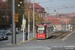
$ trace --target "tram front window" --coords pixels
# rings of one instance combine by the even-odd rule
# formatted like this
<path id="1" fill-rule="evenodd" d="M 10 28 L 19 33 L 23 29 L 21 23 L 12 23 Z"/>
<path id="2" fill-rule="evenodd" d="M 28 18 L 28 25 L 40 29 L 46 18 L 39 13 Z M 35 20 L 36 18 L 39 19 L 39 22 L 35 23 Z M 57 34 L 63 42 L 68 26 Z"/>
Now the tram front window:
<path id="1" fill-rule="evenodd" d="M 37 26 L 37 33 L 46 33 L 46 29 L 45 26 Z"/>

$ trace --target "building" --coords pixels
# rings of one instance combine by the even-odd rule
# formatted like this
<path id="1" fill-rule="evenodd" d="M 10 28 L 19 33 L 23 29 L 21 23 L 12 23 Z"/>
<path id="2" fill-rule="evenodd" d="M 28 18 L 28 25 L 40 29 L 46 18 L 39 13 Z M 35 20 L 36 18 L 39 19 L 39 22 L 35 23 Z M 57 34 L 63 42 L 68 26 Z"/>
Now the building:
<path id="1" fill-rule="evenodd" d="M 46 13 L 44 8 L 38 4 L 36 3 L 34 3 L 35 4 L 34 8 L 35 6 L 35 12 L 38 12 L 40 17 L 43 17 L 41 18 L 45 19 Z M 30 4 L 30 10 L 33 10 L 33 3 L 31 3 Z"/>
<path id="2" fill-rule="evenodd" d="M 63 19 L 59 18 L 61 19 L 55 18 L 47 17 L 49 18 L 45 19 L 48 23 L 53 24 L 53 27 L 57 30 L 66 30 L 66 19 Z M 68 26 L 68 23 L 67 24 Z"/>
<path id="3" fill-rule="evenodd" d="M 7 0 L 0 0 L 0 4 L 7 4 Z"/>

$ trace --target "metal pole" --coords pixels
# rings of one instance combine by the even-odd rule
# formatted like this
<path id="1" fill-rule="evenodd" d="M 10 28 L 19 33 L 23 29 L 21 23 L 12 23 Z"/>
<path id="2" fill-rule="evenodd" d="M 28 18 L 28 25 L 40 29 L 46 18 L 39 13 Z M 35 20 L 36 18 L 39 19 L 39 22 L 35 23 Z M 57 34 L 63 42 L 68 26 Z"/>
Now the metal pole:
<path id="1" fill-rule="evenodd" d="M 13 32 L 12 37 L 12 44 L 16 44 L 16 28 L 14 20 L 15 8 L 15 0 L 12 0 L 12 34 Z"/>
<path id="2" fill-rule="evenodd" d="M 25 41 L 24 30 L 24 13 L 23 16 L 23 43 Z"/>
<path id="3" fill-rule="evenodd" d="M 34 6 L 35 0 L 33 0 L 33 38 L 34 36 L 35 31 L 34 33 L 35 29 L 35 20 L 34 22 L 35 18 L 34 16 L 35 12 L 35 7 L 34 9 L 35 4 Z"/>
<path id="4" fill-rule="evenodd" d="M 29 41 L 29 37 L 30 27 L 30 12 L 28 12 L 28 39 Z"/>
<path id="5" fill-rule="evenodd" d="M 66 31 L 67 29 L 67 18 L 66 20 Z"/>

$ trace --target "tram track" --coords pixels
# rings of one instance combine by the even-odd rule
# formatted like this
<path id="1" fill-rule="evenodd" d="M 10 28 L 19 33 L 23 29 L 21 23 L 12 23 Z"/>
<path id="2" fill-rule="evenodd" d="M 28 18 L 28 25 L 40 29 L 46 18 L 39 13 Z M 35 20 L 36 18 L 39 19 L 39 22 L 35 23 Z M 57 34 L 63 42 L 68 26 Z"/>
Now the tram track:
<path id="1" fill-rule="evenodd" d="M 54 31 L 53 36 L 50 37 L 46 39 L 41 40 L 43 39 L 37 40 L 37 39 L 35 40 L 40 41 L 51 40 L 60 40 L 70 33 L 71 32 L 55 32 Z"/>
<path id="2" fill-rule="evenodd" d="M 53 37 L 50 39 L 61 39 L 63 38 L 68 34 L 71 32 L 54 32 Z"/>

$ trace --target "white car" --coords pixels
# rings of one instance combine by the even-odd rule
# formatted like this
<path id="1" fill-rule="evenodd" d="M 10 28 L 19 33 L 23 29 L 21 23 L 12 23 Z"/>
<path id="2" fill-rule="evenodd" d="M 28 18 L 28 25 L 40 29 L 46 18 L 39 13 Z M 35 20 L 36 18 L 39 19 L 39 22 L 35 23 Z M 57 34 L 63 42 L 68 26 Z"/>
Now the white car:
<path id="1" fill-rule="evenodd" d="M 60 29 L 58 29 L 58 31 L 63 31 Z"/>
<path id="2" fill-rule="evenodd" d="M 21 28 L 21 31 L 23 31 L 23 28 Z"/>
<path id="3" fill-rule="evenodd" d="M 13 33 L 9 30 L 7 30 L 5 31 L 6 35 L 11 35 Z"/>

